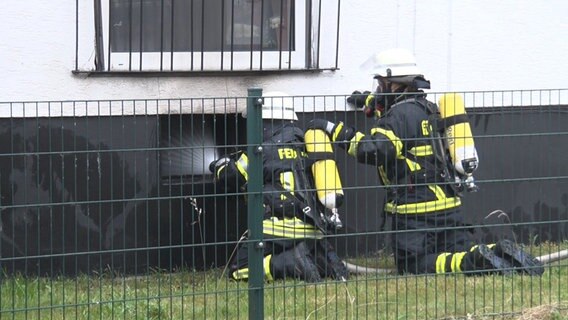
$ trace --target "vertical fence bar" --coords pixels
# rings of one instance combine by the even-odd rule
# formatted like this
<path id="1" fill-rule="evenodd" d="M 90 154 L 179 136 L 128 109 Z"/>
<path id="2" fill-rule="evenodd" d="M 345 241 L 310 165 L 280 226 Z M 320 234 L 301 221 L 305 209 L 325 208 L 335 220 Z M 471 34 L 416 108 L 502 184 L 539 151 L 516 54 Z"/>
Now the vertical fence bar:
<path id="1" fill-rule="evenodd" d="M 262 176 L 263 172 L 262 167 L 262 149 L 261 145 L 262 139 L 262 129 L 261 104 L 262 89 L 258 88 L 249 88 L 247 102 L 247 154 L 249 159 L 248 176 L 249 176 L 247 193 L 248 197 L 247 215 L 248 219 L 249 241 L 248 245 L 249 265 L 249 319 L 263 319 L 264 308 L 263 293 L 263 283 L 264 279 L 263 260 L 262 223 L 263 208 L 262 201 Z"/>

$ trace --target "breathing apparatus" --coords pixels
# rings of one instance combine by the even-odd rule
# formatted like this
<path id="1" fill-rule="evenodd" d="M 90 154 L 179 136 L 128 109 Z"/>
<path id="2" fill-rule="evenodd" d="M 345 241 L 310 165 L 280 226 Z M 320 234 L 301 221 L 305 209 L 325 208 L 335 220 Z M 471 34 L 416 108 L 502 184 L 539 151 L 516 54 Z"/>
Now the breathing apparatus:
<path id="1" fill-rule="evenodd" d="M 320 222 L 325 230 L 334 231 L 341 229 L 343 225 L 338 213 L 338 209 L 343 203 L 344 194 L 336 162 L 333 158 L 333 147 L 325 131 L 317 129 L 309 129 L 304 133 L 296 123 L 298 118 L 294 110 L 294 97 L 282 92 L 272 91 L 263 94 L 262 116 L 264 141 L 269 141 L 278 147 L 283 146 L 280 150 L 284 158 L 295 158 L 301 151 L 295 149 L 299 141 L 303 141 L 305 145 L 305 155 L 314 160 L 308 162 L 310 166 L 306 169 L 311 170 L 317 199 L 322 206 L 321 208 L 314 208 L 312 202 L 306 198 L 296 196 L 296 192 L 306 191 L 301 188 L 310 189 L 295 179 L 310 180 L 301 173 L 281 172 L 279 179 L 285 189 L 283 195 L 296 203 L 304 213 L 310 212 L 309 216 L 314 220 L 315 224 L 319 226 Z M 295 186 L 299 190 L 293 190 Z"/>
<path id="2" fill-rule="evenodd" d="M 329 138 L 325 131 L 318 129 L 308 129 L 305 133 L 306 152 L 310 158 L 317 159 L 311 164 L 311 168 L 312 173 L 318 200 L 328 212 L 326 214 L 320 213 L 321 217 L 328 229 L 335 230 L 341 229 L 343 225 L 338 213 L 338 208 L 342 205 L 344 198 L 344 194 L 341 181 L 336 163 L 333 157 L 333 147 Z"/>
<path id="3" fill-rule="evenodd" d="M 472 175 L 478 166 L 479 162 L 469 122 L 462 97 L 455 94 L 444 94 L 439 101 L 439 107 L 434 104 L 425 107 L 431 115 L 430 124 L 431 128 L 432 144 L 437 158 L 447 164 L 443 175 L 455 186 L 458 193 L 464 190 L 471 192 L 478 190 Z M 373 86 L 377 90 L 372 94 L 368 94 L 364 107 L 364 111 L 367 116 L 375 116 L 380 117 L 390 106 L 405 98 L 404 93 L 423 93 L 422 89 L 430 89 L 430 82 L 424 78 L 423 74 L 417 66 L 415 57 L 408 50 L 396 48 L 383 51 L 370 57 L 362 66 L 373 74 Z"/>
<path id="4" fill-rule="evenodd" d="M 439 100 L 439 118 L 434 126 L 434 133 L 443 139 L 433 139 L 434 146 L 434 150 L 438 152 L 442 152 L 442 156 L 449 159 L 453 171 L 453 175 L 458 192 L 465 190 L 469 192 L 474 192 L 478 190 L 473 174 L 479 164 L 479 160 L 475 146 L 472 132 L 461 95 L 452 93 L 448 93 L 441 96 Z M 440 142 L 443 142 L 443 146 L 440 146 Z M 447 155 L 443 154 L 447 152 Z"/>

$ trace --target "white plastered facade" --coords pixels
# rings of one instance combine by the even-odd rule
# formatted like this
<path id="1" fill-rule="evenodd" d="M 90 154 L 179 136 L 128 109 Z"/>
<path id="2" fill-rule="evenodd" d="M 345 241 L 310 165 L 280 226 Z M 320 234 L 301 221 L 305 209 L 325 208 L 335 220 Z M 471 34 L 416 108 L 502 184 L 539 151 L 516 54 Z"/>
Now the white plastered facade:
<path id="1" fill-rule="evenodd" d="M 93 69 L 94 39 L 92 9 L 94 0 L 81 0 L 79 6 L 81 24 L 77 35 L 75 27 L 76 0 L 0 1 L 0 98 L 1 102 L 148 99 L 172 99 L 200 97 L 246 96 L 248 88 L 259 87 L 266 91 L 280 91 L 299 96 L 326 95 L 347 95 L 354 90 L 370 90 L 372 77 L 359 67 L 369 56 L 383 49 L 395 47 L 407 48 L 415 54 L 418 64 L 432 84 L 431 92 L 521 90 L 566 88 L 568 37 L 568 21 L 564 18 L 568 9 L 568 2 L 560 0 L 546 1 L 513 0 L 507 1 L 472 0 L 460 1 L 443 0 L 425 1 L 349 0 L 341 1 L 341 16 L 339 40 L 339 70 L 322 72 L 290 73 L 238 76 L 157 76 L 135 77 L 128 76 L 96 77 L 72 74 L 75 64 L 76 36 L 79 41 L 79 70 Z M 70 112 L 75 116 L 113 114 L 111 104 L 96 104 L 92 107 L 86 102 L 76 108 L 33 104 L 12 104 L 8 114 L 5 107 L 0 112 L 2 117 L 61 115 Z M 134 102 L 129 106 L 119 105 L 116 112 L 137 113 L 167 112 L 167 108 L 157 102 L 152 106 L 145 105 L 137 110 Z M 550 103 L 567 103 L 566 91 L 550 93 Z M 345 104 L 333 98 L 328 107 L 345 109 Z M 187 108 L 181 112 L 202 112 L 204 108 L 193 106 L 191 110 Z M 229 105 L 223 112 L 235 110 Z M 521 94 L 519 99 L 531 100 Z M 211 106 L 203 106 L 208 112 Z"/>

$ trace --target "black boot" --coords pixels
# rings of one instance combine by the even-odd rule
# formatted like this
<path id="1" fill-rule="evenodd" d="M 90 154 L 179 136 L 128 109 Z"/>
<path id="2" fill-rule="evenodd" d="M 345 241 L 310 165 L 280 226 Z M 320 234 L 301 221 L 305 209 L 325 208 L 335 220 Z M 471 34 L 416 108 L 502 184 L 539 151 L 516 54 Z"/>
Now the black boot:
<path id="1" fill-rule="evenodd" d="M 330 277 L 336 280 L 345 281 L 349 278 L 349 272 L 347 268 L 343 262 L 338 256 L 333 247 L 326 239 L 318 241 L 314 249 L 314 255 L 316 259 L 316 264 L 319 271 L 321 277 Z"/>
<path id="2" fill-rule="evenodd" d="M 479 244 L 474 250 L 467 253 L 464 259 L 462 270 L 469 273 L 472 272 L 478 274 L 499 273 L 508 275 L 513 273 L 513 265 L 506 260 L 498 256 L 485 244 Z"/>
<path id="3" fill-rule="evenodd" d="M 543 264 L 528 253 L 524 251 L 517 245 L 513 242 L 509 240 L 499 240 L 493 249 L 495 255 L 509 262 L 513 266 L 514 270 L 533 276 L 540 276 L 544 273 L 544 269 Z"/>
<path id="4" fill-rule="evenodd" d="M 270 262 L 271 273 L 274 279 L 281 279 L 290 277 L 306 281 L 307 282 L 319 282 L 322 280 L 319 273 L 313 258 L 305 242 L 301 242 L 293 247 L 279 254 L 273 256 Z"/>

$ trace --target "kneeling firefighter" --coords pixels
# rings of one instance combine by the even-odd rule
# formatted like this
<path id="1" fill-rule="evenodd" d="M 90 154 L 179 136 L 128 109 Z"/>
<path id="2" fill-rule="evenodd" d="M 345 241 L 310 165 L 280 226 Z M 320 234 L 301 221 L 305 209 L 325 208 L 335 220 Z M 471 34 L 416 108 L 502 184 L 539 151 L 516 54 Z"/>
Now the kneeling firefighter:
<path id="1" fill-rule="evenodd" d="M 326 232 L 342 226 L 336 209 L 343 203 L 343 191 L 335 162 L 332 157 L 333 151 L 327 134 L 323 130 L 311 129 L 304 132 L 297 124 L 297 118 L 293 106 L 293 98 L 282 93 L 273 92 L 264 94 L 262 112 L 263 126 L 263 203 L 265 211 L 263 223 L 264 247 L 264 271 L 266 280 L 280 279 L 290 277 L 310 282 L 317 282 L 326 277 L 345 281 L 348 276 L 348 271 L 326 238 Z M 240 152 L 230 156 L 223 157 L 211 163 L 210 169 L 221 186 L 240 192 L 246 191 L 248 159 L 246 153 Z M 248 280 L 248 251 L 246 246 L 240 246 L 229 262 L 229 276 L 236 280 Z"/>
<path id="2" fill-rule="evenodd" d="M 540 275 L 545 271 L 540 263 L 510 240 L 502 240 L 494 244 L 474 244 L 461 212 L 461 199 L 464 191 L 477 191 L 473 176 L 478 164 L 478 158 L 463 102 L 459 95 L 449 94 L 442 96 L 439 106 L 427 100 L 423 89 L 429 89 L 430 85 L 416 65 L 415 57 L 405 49 L 391 49 L 380 53 L 369 61 L 376 84 L 376 92 L 355 92 L 346 101 L 364 109 L 366 115 L 376 118 L 373 128 L 366 135 L 341 123 L 336 124 L 324 119 L 315 119 L 309 127 L 325 130 L 332 141 L 347 149 L 348 153 L 359 161 L 377 167 L 380 180 L 387 190 L 384 212 L 391 218 L 393 235 L 393 251 L 399 273 L 448 273 L 452 272 L 479 273 L 495 272 L 510 273 L 514 270 L 532 275 Z"/>

